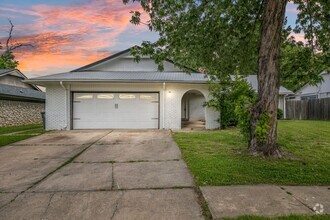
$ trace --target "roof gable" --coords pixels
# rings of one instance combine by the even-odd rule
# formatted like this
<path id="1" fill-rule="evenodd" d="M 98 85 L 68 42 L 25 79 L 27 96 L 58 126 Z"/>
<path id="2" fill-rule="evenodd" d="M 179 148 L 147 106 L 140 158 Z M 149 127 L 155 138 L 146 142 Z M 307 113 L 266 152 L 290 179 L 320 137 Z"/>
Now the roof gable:
<path id="1" fill-rule="evenodd" d="M 82 67 L 71 71 L 71 72 L 92 71 L 115 71 L 136 72 L 136 71 L 153 72 L 158 71 L 158 65 L 149 57 L 142 57 L 140 61 L 138 62 L 135 61 L 133 56 L 130 53 L 132 47 L 125 50 L 95 62 Z M 179 68 L 174 65 L 173 61 L 166 59 L 163 64 L 164 66 L 164 72 L 183 72 Z M 193 72 L 198 72 L 193 70 L 189 70 Z"/>
<path id="2" fill-rule="evenodd" d="M 323 82 L 318 83 L 315 85 L 309 85 L 308 83 L 306 84 L 300 89 L 296 91 L 296 94 L 299 95 L 315 93 L 323 93 L 330 92 L 330 73 L 324 72 L 323 72 L 319 74 L 323 78 Z"/>
<path id="3" fill-rule="evenodd" d="M 24 80 L 28 79 L 22 72 L 16 69 L 0 69 L 0 77 L 3 77 L 9 75 L 20 78 L 20 79 Z M 38 91 L 42 91 L 35 85 L 31 84 L 29 85 L 33 87 L 32 89 L 34 89 Z"/>
<path id="4" fill-rule="evenodd" d="M 0 77 L 2 77 L 6 75 L 10 75 L 18 77 L 23 79 L 27 79 L 27 78 L 24 74 L 19 71 L 15 69 L 0 69 Z"/>

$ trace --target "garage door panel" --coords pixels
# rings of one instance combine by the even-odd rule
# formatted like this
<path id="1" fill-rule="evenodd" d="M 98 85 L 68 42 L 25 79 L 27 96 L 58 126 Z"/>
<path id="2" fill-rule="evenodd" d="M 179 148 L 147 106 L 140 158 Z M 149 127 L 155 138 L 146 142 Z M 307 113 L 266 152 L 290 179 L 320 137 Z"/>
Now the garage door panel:
<path id="1" fill-rule="evenodd" d="M 73 129 L 103 129 L 146 128 L 158 128 L 159 106 L 159 93 L 74 93 L 73 98 Z"/>

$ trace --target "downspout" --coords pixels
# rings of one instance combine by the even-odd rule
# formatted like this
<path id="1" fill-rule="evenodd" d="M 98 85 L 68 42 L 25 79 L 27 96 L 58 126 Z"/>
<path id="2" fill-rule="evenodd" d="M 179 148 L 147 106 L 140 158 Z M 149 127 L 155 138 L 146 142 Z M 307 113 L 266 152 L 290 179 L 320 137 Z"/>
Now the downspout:
<path id="1" fill-rule="evenodd" d="M 61 88 L 62 87 L 65 91 L 65 127 L 64 125 L 63 130 L 66 130 L 68 125 L 67 120 L 67 90 L 65 86 L 64 86 L 62 81 L 60 81 Z"/>
<path id="2" fill-rule="evenodd" d="M 287 93 L 286 95 L 284 95 L 283 109 L 284 107 L 283 111 L 283 119 L 286 119 L 286 98 L 288 95 Z"/>
<path id="3" fill-rule="evenodd" d="M 166 101 L 165 96 L 166 84 L 167 83 L 163 82 L 163 103 L 162 107 L 163 105 L 162 112 L 163 122 L 163 126 L 162 126 L 164 130 L 165 128 L 165 99 Z"/>

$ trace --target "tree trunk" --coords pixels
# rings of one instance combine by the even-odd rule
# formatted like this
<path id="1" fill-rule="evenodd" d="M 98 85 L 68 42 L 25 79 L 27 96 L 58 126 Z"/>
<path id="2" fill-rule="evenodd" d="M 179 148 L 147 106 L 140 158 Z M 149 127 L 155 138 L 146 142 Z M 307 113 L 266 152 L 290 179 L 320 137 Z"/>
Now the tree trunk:
<path id="1" fill-rule="evenodd" d="M 260 43 L 258 61 L 258 71 L 257 75 L 258 81 L 258 95 L 256 104 L 251 109 L 251 122 L 250 120 L 251 129 L 249 145 L 249 152 L 253 154 L 261 152 L 267 156 L 277 156 L 281 157 L 281 151 L 276 141 L 277 137 L 277 114 L 279 93 L 280 81 L 280 56 L 281 36 L 285 13 L 285 8 L 288 0 L 264 0 L 262 20 Z M 260 120 L 265 114 L 266 116 L 267 131 L 265 137 L 261 138 L 256 129 L 261 124 L 262 120 Z"/>

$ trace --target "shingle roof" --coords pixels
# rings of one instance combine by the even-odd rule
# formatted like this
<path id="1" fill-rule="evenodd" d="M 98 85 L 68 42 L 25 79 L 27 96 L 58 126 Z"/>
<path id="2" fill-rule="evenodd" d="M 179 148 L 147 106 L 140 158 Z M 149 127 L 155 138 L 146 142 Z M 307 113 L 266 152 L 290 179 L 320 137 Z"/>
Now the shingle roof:
<path id="1" fill-rule="evenodd" d="M 45 100 L 45 93 L 43 92 L 32 89 L 19 87 L 14 86 L 4 85 L 1 84 L 0 87 L 0 96 L 18 98 L 32 100 L 37 100 L 41 101 Z"/>
<path id="2" fill-rule="evenodd" d="M 209 79 L 204 75 L 200 73 L 194 73 L 188 74 L 184 72 L 141 72 L 109 71 L 105 72 L 99 71 L 84 71 L 82 72 L 73 72 L 57 74 L 35 78 L 25 81 L 30 82 L 40 82 L 63 81 L 93 81 L 116 82 L 174 82 L 197 83 L 207 83 Z"/>
<path id="3" fill-rule="evenodd" d="M 73 72 L 63 73 L 46 76 L 39 77 L 27 80 L 25 81 L 32 82 L 50 82 L 54 81 L 83 82 L 96 82 L 94 81 L 103 82 L 127 82 L 125 83 L 134 82 L 172 82 L 195 83 L 207 83 L 210 79 L 203 74 L 199 73 L 194 73 L 188 74 L 184 72 L 136 72 L 110 71 L 106 72 L 98 71 L 85 71 L 81 72 Z M 258 84 L 256 75 L 249 75 L 246 79 L 251 85 L 257 91 Z M 280 89 L 280 95 L 289 94 L 293 94 L 293 92 L 281 86 Z M 231 78 L 234 79 L 234 76 Z"/>
<path id="4" fill-rule="evenodd" d="M 0 75 L 5 74 L 14 70 L 15 69 L 0 69 Z"/>

